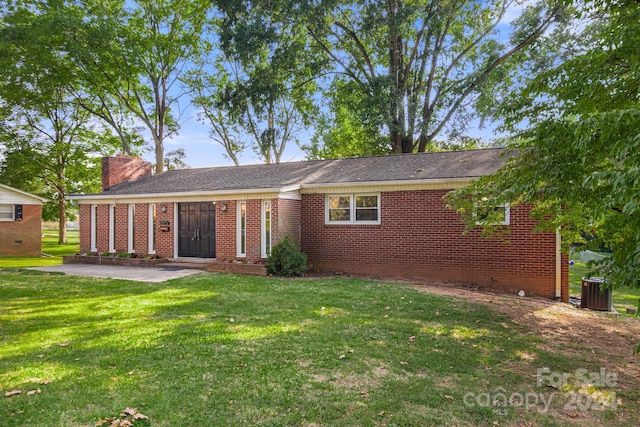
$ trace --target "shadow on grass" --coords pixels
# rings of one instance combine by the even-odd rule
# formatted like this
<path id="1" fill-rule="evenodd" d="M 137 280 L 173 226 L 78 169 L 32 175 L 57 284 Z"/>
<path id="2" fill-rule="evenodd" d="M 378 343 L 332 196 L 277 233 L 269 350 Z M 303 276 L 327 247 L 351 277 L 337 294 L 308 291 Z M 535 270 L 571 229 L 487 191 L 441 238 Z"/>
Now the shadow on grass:
<path id="1" fill-rule="evenodd" d="M 153 425 L 392 425 L 479 425 L 495 419 L 492 407 L 464 405 L 464 394 L 486 392 L 500 386 L 535 389 L 535 368 L 543 365 L 565 370 L 566 361 L 537 349 L 537 341 L 526 329 L 480 305 L 453 298 L 418 293 L 406 286 L 353 279 L 286 280 L 208 274 L 157 284 L 24 273 L 0 274 L 0 325 L 0 360 L 6 369 L 0 373 L 0 384 L 8 389 L 43 389 L 35 398 L 20 396 L 0 401 L 0 416 L 11 425 L 86 425 L 133 405 L 150 417 Z M 510 369 L 511 362 L 521 362 L 524 354 L 533 359 L 531 372 L 521 373 Z M 522 414 L 511 410 L 502 420 L 519 420 Z"/>

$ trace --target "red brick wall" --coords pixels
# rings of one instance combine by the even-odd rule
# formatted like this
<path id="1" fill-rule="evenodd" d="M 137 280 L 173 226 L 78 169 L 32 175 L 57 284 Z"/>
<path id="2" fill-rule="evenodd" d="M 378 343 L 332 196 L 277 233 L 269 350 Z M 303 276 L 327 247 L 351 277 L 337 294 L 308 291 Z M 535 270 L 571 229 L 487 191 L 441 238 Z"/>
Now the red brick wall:
<path id="1" fill-rule="evenodd" d="M 105 204 L 103 205 L 97 205 L 97 239 L 96 241 L 98 253 L 103 253 L 109 251 L 109 213 L 110 205 Z"/>
<path id="2" fill-rule="evenodd" d="M 89 253 L 91 249 L 90 245 L 91 233 L 91 218 L 90 214 L 91 206 L 90 204 L 79 204 L 79 222 L 80 244 L 80 253 Z"/>
<path id="3" fill-rule="evenodd" d="M 246 236 L 246 260 L 254 262 L 261 260 L 261 200 L 257 200 L 247 200 Z"/>
<path id="4" fill-rule="evenodd" d="M 237 208 L 235 200 L 226 200 L 216 202 L 216 259 L 223 261 L 229 261 L 236 258 L 236 222 Z M 226 211 L 222 211 L 222 205 L 226 206 Z"/>
<path id="5" fill-rule="evenodd" d="M 272 228 L 273 238 L 272 247 L 282 241 L 287 237 L 296 245 L 300 246 L 301 230 L 301 200 L 278 199 L 272 200 Z"/>
<path id="6" fill-rule="evenodd" d="M 177 225 L 174 221 L 174 210 L 176 207 L 173 202 L 167 202 L 165 203 L 156 203 L 157 209 L 157 223 L 156 254 L 162 258 L 174 258 L 174 238 L 175 228 Z M 161 206 L 166 206 L 166 212 L 161 212 Z M 163 227 L 168 227 L 168 231 L 162 231 Z"/>
<path id="7" fill-rule="evenodd" d="M 115 249 L 116 253 L 128 252 L 128 204 L 116 204 L 115 207 L 116 211 L 115 224 Z"/>
<path id="8" fill-rule="evenodd" d="M 115 157 L 102 157 L 102 190 L 106 191 L 111 187 L 120 183 L 133 180 L 139 177 L 152 174 L 153 165 L 137 157 L 119 154 Z"/>
<path id="9" fill-rule="evenodd" d="M 383 192 L 381 196 L 381 225 L 325 225 L 325 196 L 321 194 L 304 194 L 302 202 L 302 250 L 308 255 L 312 270 L 320 271 L 336 271 L 385 277 L 410 278 L 446 282 L 458 282 L 525 292 L 551 298 L 555 297 L 555 233 L 532 233 L 535 222 L 529 218 L 529 210 L 525 207 L 511 208 L 511 227 L 510 244 L 494 239 L 480 238 L 480 229 L 463 236 L 464 226 L 455 212 L 445 208 L 442 198 L 447 191 L 425 191 Z M 563 284 L 568 281 L 563 272 Z"/>
<path id="10" fill-rule="evenodd" d="M 0 221 L 0 255 L 5 256 L 41 256 L 41 244 L 42 232 L 41 228 L 42 218 L 42 205 L 37 205 L 23 204 L 23 219 L 20 221 Z"/>
<path id="11" fill-rule="evenodd" d="M 236 199 L 216 202 L 216 259 L 226 261 L 238 259 L 237 254 L 237 227 L 236 225 L 238 212 Z M 261 200 L 244 200 L 246 203 L 246 257 L 240 257 L 239 259 L 255 262 L 260 260 L 261 216 Z M 227 206 L 226 212 L 222 212 L 221 208 L 222 204 Z"/>
<path id="12" fill-rule="evenodd" d="M 134 250 L 136 254 L 148 254 L 149 232 L 149 204 L 135 204 L 134 241 Z"/>

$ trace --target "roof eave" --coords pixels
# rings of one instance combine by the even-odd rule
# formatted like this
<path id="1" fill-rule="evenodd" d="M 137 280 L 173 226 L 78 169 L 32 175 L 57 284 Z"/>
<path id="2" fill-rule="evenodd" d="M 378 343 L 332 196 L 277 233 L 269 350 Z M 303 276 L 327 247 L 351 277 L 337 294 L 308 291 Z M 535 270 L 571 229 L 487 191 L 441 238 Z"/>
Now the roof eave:
<path id="1" fill-rule="evenodd" d="M 385 181 L 340 182 L 338 183 L 322 183 L 304 184 L 301 186 L 303 190 L 308 189 L 334 188 L 339 187 L 351 188 L 354 187 L 369 187 L 373 186 L 382 187 L 393 187 L 401 185 L 411 186 L 422 185 L 453 184 L 465 184 L 479 177 L 475 176 L 471 177 L 443 178 L 423 179 L 395 180 Z"/>
<path id="2" fill-rule="evenodd" d="M 198 191 L 176 192 L 152 193 L 118 194 L 110 194 L 106 193 L 79 195 L 81 194 L 70 195 L 67 199 L 74 200 L 97 200 L 128 199 L 151 198 L 157 199 L 179 197 L 206 196 L 215 196 L 217 197 L 229 195 L 259 194 L 288 193 L 300 190 L 300 185 L 293 185 L 291 186 L 269 188 L 249 189 L 217 190 L 213 191 Z"/>
<path id="3" fill-rule="evenodd" d="M 15 192 L 24 196 L 27 197 L 41 201 L 43 203 L 45 203 L 49 201 L 48 199 L 29 193 L 10 186 L 4 184 L 0 184 L 0 187 L 7 189 L 7 190 Z"/>

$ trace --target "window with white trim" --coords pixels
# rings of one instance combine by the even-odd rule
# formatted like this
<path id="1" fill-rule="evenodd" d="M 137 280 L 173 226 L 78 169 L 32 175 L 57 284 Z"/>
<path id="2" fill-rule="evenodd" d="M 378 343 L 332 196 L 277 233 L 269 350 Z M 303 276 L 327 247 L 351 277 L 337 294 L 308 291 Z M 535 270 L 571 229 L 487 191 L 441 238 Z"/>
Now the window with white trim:
<path id="1" fill-rule="evenodd" d="M 507 204 L 501 204 L 494 206 L 480 206 L 476 203 L 474 214 L 477 224 L 483 224 L 490 220 L 489 224 L 496 225 L 510 225 L 510 206 Z"/>
<path id="2" fill-rule="evenodd" d="M 338 194 L 326 196 L 326 210 L 325 222 L 328 224 L 380 224 L 380 194 L 360 194 L 354 193 L 352 194 Z"/>
<path id="3" fill-rule="evenodd" d="M 14 221 L 14 219 L 15 205 L 9 204 L 0 204 L 0 221 Z"/>
<path id="4" fill-rule="evenodd" d="M 271 253 L 272 239 L 271 205 L 271 201 L 262 201 L 262 225 L 261 248 L 261 257 L 265 258 L 269 257 Z"/>
<path id="5" fill-rule="evenodd" d="M 244 201 L 239 201 L 237 204 L 237 257 L 246 257 L 246 211 L 247 203 Z"/>
<path id="6" fill-rule="evenodd" d="M 97 252 L 97 229 L 98 209 L 98 205 L 92 204 L 90 207 L 90 252 Z"/>
<path id="7" fill-rule="evenodd" d="M 115 229 L 116 223 L 116 205 L 111 204 L 109 207 L 109 252 L 115 252 L 115 237 L 116 233 Z"/>
<path id="8" fill-rule="evenodd" d="M 148 254 L 156 254 L 156 204 L 148 204 L 148 235 L 149 239 L 148 244 Z"/>
<path id="9" fill-rule="evenodd" d="M 135 204 L 129 204 L 128 207 L 128 252 L 131 253 L 135 252 Z"/>

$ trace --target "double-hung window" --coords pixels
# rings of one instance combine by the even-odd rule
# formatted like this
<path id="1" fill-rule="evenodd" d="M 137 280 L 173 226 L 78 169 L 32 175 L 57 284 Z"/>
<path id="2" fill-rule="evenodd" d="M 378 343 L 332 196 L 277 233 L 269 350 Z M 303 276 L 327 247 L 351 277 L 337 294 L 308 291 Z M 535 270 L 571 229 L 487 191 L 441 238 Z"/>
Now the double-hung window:
<path id="1" fill-rule="evenodd" d="M 476 218 L 476 223 L 479 224 L 506 225 L 510 225 L 510 208 L 508 204 L 501 204 L 493 206 L 483 206 L 480 204 L 476 204 L 474 214 Z"/>
<path id="2" fill-rule="evenodd" d="M 237 257 L 246 257 L 246 236 L 247 226 L 246 222 L 247 216 L 247 203 L 244 201 L 238 201 L 237 204 Z"/>
<path id="3" fill-rule="evenodd" d="M 14 209 L 15 211 L 14 205 L 10 204 L 0 204 L 0 221 L 13 221 L 14 219 Z"/>
<path id="4" fill-rule="evenodd" d="M 261 258 L 268 258 L 271 254 L 272 230 L 271 205 L 271 201 L 262 201 L 262 219 L 261 248 Z"/>
<path id="5" fill-rule="evenodd" d="M 325 220 L 327 224 L 380 224 L 380 194 L 345 194 L 327 195 L 326 200 L 326 213 Z"/>

